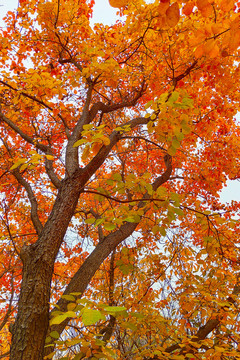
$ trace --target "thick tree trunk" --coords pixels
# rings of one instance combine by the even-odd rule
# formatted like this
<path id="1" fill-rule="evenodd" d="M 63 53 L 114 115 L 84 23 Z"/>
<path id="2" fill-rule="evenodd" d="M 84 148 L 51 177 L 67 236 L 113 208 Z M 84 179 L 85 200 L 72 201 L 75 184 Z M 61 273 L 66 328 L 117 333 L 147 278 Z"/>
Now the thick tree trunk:
<path id="1" fill-rule="evenodd" d="M 20 298 L 19 299 L 19 306 L 17 318 L 13 328 L 13 334 L 10 359 L 13 360 L 42 360 L 45 342 L 45 338 L 49 321 L 49 309 L 50 287 L 53 268 L 50 264 L 40 259 L 36 260 L 36 254 L 30 246 L 27 251 L 25 249 L 24 260 L 23 275 Z"/>
<path id="2" fill-rule="evenodd" d="M 70 221 L 74 213 L 81 192 L 82 184 L 86 179 L 81 178 L 79 171 L 76 175 L 63 181 L 51 213 L 36 243 L 32 245 L 23 247 L 21 254 L 23 265 L 21 291 L 18 306 L 18 314 L 12 332 L 12 342 L 10 356 L 10 360 L 42 360 L 44 351 L 45 339 L 49 323 L 49 305 L 51 282 L 55 260 Z"/>

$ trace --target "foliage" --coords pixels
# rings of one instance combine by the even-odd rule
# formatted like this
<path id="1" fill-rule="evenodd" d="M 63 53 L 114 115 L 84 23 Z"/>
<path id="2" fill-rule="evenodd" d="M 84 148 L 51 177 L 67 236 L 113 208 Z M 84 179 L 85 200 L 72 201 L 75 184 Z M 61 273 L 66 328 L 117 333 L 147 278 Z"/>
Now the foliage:
<path id="1" fill-rule="evenodd" d="M 110 0 L 111 6 L 118 8 L 120 19 L 110 26 L 92 22 L 94 0 L 21 0 L 17 10 L 6 15 L 1 33 L 0 52 L 1 72 L 0 76 L 1 226 L 0 261 L 1 302 L 0 357 L 13 360 L 72 359 L 239 359 L 239 244 L 239 202 L 221 204 L 219 194 L 227 181 L 240 178 L 239 123 L 236 116 L 240 108 L 239 82 L 240 2 L 232 0 L 159 0 L 149 3 L 142 0 Z"/>

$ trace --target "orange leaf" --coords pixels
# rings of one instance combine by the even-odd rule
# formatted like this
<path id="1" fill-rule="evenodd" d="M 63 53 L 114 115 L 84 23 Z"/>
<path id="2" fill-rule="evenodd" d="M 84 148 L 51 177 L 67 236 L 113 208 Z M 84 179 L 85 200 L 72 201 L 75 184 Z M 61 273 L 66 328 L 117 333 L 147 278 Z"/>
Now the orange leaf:
<path id="1" fill-rule="evenodd" d="M 179 6 L 177 2 L 175 2 L 168 8 L 166 12 L 167 20 L 167 24 L 171 27 L 175 27 L 179 21 L 180 17 L 180 15 Z"/>
<path id="2" fill-rule="evenodd" d="M 164 15 L 169 7 L 169 1 L 165 1 L 167 2 L 160 2 L 158 8 L 159 14 L 163 15 L 163 13 Z"/>
<path id="3" fill-rule="evenodd" d="M 230 51 L 233 51 L 237 49 L 240 45 L 240 29 L 237 30 L 231 29 L 230 34 L 230 38 L 229 47 Z"/>
<path id="4" fill-rule="evenodd" d="M 231 10 L 234 6 L 234 0 L 222 0 L 220 4 L 220 8 L 224 11 L 227 12 Z"/>
<path id="5" fill-rule="evenodd" d="M 201 12 L 202 16 L 206 17 L 210 17 L 213 11 L 213 9 L 211 5 L 208 1 L 209 0 L 197 0 L 197 6 L 198 8 Z"/>
<path id="6" fill-rule="evenodd" d="M 195 50 L 194 53 L 194 54 L 196 58 L 200 58 L 203 54 L 204 52 L 203 45 L 198 46 Z"/>
<path id="7" fill-rule="evenodd" d="M 187 16 L 189 16 L 192 12 L 194 5 L 195 4 L 191 1 L 188 2 L 188 3 L 184 5 L 183 10 L 183 14 Z"/>
<path id="8" fill-rule="evenodd" d="M 212 58 L 216 57 L 219 53 L 219 49 L 214 39 L 210 39 L 212 40 L 208 40 L 204 46 L 204 50 L 205 54 Z"/>
<path id="9" fill-rule="evenodd" d="M 117 8 L 123 7 L 127 5 L 128 1 L 124 0 L 109 0 L 110 7 L 111 6 Z"/>

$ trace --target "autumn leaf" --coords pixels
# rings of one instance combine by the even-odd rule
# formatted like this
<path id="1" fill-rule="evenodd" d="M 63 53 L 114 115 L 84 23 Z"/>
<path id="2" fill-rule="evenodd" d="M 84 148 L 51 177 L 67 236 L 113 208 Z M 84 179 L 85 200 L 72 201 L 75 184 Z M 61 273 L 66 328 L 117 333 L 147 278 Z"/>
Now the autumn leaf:
<path id="1" fill-rule="evenodd" d="M 113 7 L 118 8 L 126 6 L 128 3 L 128 1 L 124 0 L 109 0 L 109 4 Z"/>
<path id="2" fill-rule="evenodd" d="M 167 22 L 167 24 L 171 27 L 175 27 L 179 21 L 180 17 L 180 13 L 179 6 L 177 2 L 176 2 L 169 6 L 169 7 L 166 12 Z"/>

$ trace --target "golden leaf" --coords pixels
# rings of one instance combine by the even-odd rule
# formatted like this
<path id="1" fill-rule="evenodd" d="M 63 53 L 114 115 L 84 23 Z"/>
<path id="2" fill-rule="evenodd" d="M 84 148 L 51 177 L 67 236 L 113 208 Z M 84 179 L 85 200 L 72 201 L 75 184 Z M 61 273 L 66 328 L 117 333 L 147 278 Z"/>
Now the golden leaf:
<path id="1" fill-rule="evenodd" d="M 180 13 L 178 4 L 179 3 L 175 2 L 168 8 L 166 12 L 167 20 L 167 24 L 171 27 L 175 27 L 179 21 L 180 17 Z"/>
<path id="2" fill-rule="evenodd" d="M 118 8 L 123 7 L 127 5 L 128 1 L 124 0 L 109 0 L 110 7 L 111 6 L 115 8 Z"/>

